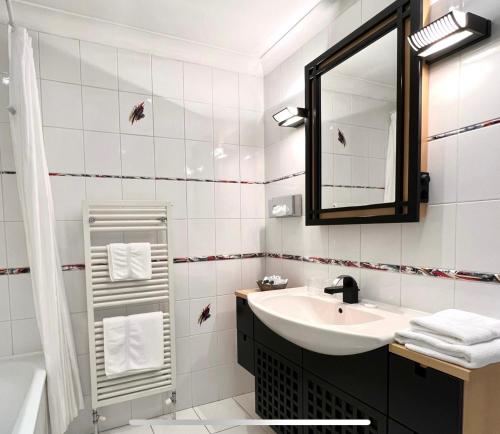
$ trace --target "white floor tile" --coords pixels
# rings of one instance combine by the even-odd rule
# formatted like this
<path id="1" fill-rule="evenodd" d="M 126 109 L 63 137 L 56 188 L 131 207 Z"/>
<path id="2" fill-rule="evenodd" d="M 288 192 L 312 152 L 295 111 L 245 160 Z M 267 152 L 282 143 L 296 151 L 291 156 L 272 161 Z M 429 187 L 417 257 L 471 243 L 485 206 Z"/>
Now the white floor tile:
<path id="1" fill-rule="evenodd" d="M 199 406 L 193 408 L 201 419 L 247 419 L 251 417 L 231 398 Z M 216 433 L 233 427 L 229 426 L 215 426 L 207 425 L 206 427 L 210 433 Z"/>
<path id="2" fill-rule="evenodd" d="M 125 426 L 123 427 L 122 427 L 106 431 L 105 430 L 103 434 L 152 434 L 153 432 L 150 426 Z"/>
<path id="3" fill-rule="evenodd" d="M 189 408 L 184 410 L 176 412 L 176 419 L 181 420 L 191 420 L 200 419 L 198 415 L 194 410 L 193 408 Z M 170 419 L 172 416 L 169 414 L 165 414 L 167 415 L 161 416 L 161 419 Z"/>
<path id="4" fill-rule="evenodd" d="M 272 431 L 268 431 L 264 428 L 266 427 L 252 426 L 237 426 L 223 431 L 223 434 L 267 434 L 270 432 L 274 432 Z"/>
<path id="5" fill-rule="evenodd" d="M 152 427 L 154 434 L 208 434 L 207 429 L 203 426 L 160 426 L 162 425 L 155 426 L 153 425 Z M 185 410 L 176 412 L 176 420 L 195 420 L 199 418 L 195 411 L 191 408 Z M 172 415 L 165 415 L 159 419 L 170 419 Z"/>
<path id="6" fill-rule="evenodd" d="M 156 434 L 208 434 L 207 429 L 203 426 L 195 426 L 192 425 L 188 426 L 153 426 L 153 433 Z"/>
<path id="7" fill-rule="evenodd" d="M 233 398 L 237 403 L 240 406 L 253 418 L 259 418 L 255 411 L 255 392 L 251 392 L 243 395 L 237 396 Z"/>

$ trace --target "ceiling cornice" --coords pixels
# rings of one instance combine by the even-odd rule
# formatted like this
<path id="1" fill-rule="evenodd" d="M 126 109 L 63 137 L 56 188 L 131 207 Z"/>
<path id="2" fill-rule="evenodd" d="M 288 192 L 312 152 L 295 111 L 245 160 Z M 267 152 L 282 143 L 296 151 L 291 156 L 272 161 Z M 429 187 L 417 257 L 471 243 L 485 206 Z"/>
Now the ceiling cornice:
<path id="1" fill-rule="evenodd" d="M 355 0 L 322 0 L 305 16 L 299 21 L 275 44 L 260 57 L 263 73 L 264 75 L 269 73 L 284 61 L 299 48 L 316 35 L 327 27 L 334 19 L 355 2 Z"/>
<path id="2" fill-rule="evenodd" d="M 322 0 L 294 25 L 276 42 L 259 57 L 245 54 L 230 50 L 138 28 L 44 6 L 25 0 L 13 0 L 14 12 L 14 19 L 17 24 L 33 30 L 147 53 L 163 57 L 172 58 L 187 62 L 198 63 L 228 70 L 256 75 L 263 75 L 270 72 L 298 49 L 302 45 L 330 24 L 335 17 L 356 0 Z M 2 22 L 7 23 L 6 9 L 1 9 L 0 18 Z"/>
<path id="3" fill-rule="evenodd" d="M 229 50 L 146 30 L 95 18 L 68 12 L 35 4 L 27 1 L 13 1 L 14 19 L 16 24 L 33 30 L 112 46 L 195 63 L 199 63 L 223 69 L 256 75 L 262 75 L 260 60 L 257 56 L 250 56 Z M 6 10 L 2 10 L 1 17 L 3 22 L 7 22 Z"/>

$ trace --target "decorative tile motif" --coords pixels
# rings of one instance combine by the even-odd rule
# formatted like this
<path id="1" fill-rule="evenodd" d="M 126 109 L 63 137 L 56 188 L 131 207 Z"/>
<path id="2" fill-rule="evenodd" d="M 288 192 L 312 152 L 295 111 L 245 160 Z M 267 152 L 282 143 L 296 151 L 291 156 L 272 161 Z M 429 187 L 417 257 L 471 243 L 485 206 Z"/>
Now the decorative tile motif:
<path id="1" fill-rule="evenodd" d="M 347 143 L 346 140 L 344 133 L 339 129 L 338 130 L 338 142 L 342 144 L 345 148 Z"/>
<path id="2" fill-rule="evenodd" d="M 144 110 L 144 101 L 142 101 L 134 106 L 129 116 L 129 121 L 132 125 L 145 117 Z"/>
<path id="3" fill-rule="evenodd" d="M 199 326 L 200 326 L 211 317 L 210 308 L 211 310 L 211 306 L 209 303 L 202 311 L 199 316 L 197 322 Z"/>

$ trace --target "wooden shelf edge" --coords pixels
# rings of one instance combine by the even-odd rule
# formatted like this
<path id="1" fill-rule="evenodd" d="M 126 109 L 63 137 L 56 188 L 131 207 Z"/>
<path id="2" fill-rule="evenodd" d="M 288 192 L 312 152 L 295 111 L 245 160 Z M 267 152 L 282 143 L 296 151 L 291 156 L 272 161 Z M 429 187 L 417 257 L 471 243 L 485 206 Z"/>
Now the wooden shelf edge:
<path id="1" fill-rule="evenodd" d="M 389 351 L 392 353 L 408 359 L 430 368 L 432 368 L 465 381 L 470 381 L 474 374 L 474 370 L 469 369 L 444 361 L 409 350 L 405 346 L 395 343 L 389 344 Z"/>

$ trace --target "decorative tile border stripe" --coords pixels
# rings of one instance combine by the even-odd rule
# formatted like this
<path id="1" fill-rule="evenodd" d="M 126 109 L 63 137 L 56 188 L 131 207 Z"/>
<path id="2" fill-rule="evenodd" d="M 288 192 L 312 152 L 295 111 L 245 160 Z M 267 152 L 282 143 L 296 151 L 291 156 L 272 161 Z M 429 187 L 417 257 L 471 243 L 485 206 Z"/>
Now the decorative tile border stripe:
<path id="1" fill-rule="evenodd" d="M 29 273 L 30 272 L 30 268 L 28 267 L 17 267 L 15 268 L 0 268 L 0 276 L 3 275 L 12 275 Z"/>
<path id="2" fill-rule="evenodd" d="M 175 177 L 143 176 L 121 175 L 94 174 L 80 173 L 49 172 L 49 176 L 57 177 L 77 177 L 90 178 L 113 179 L 138 180 L 155 180 L 178 181 L 208 182 L 219 183 L 250 184 L 265 185 L 300 176 L 305 175 L 305 171 L 301 171 L 267 181 L 229 180 L 220 180 L 208 179 Z M 15 175 L 17 171 L 6 170 L 0 171 L 0 175 Z M 337 186 L 340 187 L 353 187 L 351 186 Z M 376 187 L 362 187 L 365 188 L 378 188 Z"/>
<path id="3" fill-rule="evenodd" d="M 323 184 L 320 186 L 324 187 L 343 188 L 363 189 L 372 189 L 383 190 L 386 188 L 384 187 L 362 186 L 352 185 L 343 185 L 327 184 Z"/>
<path id="4" fill-rule="evenodd" d="M 13 268 L 0 268 L 0 276 L 3 275 L 13 275 L 30 273 L 30 267 L 15 267 Z M 62 266 L 62 271 L 67 271 L 84 270 L 86 265 L 82 264 L 68 264 Z"/>
<path id="5" fill-rule="evenodd" d="M 219 261 L 239 259 L 264 258 L 268 255 L 265 253 L 249 253 L 245 254 L 233 254 L 219 255 L 199 256 L 181 257 L 177 257 L 173 259 L 174 264 L 177 263 L 187 263 L 206 262 Z"/>
<path id="6" fill-rule="evenodd" d="M 475 130 L 500 124 L 500 116 L 489 120 L 470 125 L 434 135 L 428 137 L 428 141 L 432 141 L 444 138 L 451 136 L 456 135 Z"/>
<path id="7" fill-rule="evenodd" d="M 261 252 L 259 253 L 231 254 L 227 255 L 194 256 L 190 257 L 176 257 L 172 260 L 174 264 L 181 263 L 189 263 L 202 262 L 217 261 L 239 259 L 265 258 L 268 254 Z M 0 275 L 13 275 L 30 273 L 30 267 L 16 267 L 12 268 L 0 268 Z M 62 271 L 66 271 L 85 270 L 85 264 L 68 264 L 62 266 Z"/>
<path id="8" fill-rule="evenodd" d="M 378 263 L 312 256 L 306 256 L 286 254 L 258 252 L 260 253 L 231 254 L 202 256 L 176 257 L 172 260 L 174 264 L 203 262 L 222 261 L 240 259 L 265 258 L 280 259 L 327 265 L 333 265 L 354 268 L 399 273 L 410 275 L 416 275 L 457 280 L 500 284 L 500 273 L 486 273 L 447 269 L 431 268 Z M 29 273 L 30 267 L 16 267 L 14 268 L 0 268 L 0 275 L 13 275 Z M 68 264 L 62 266 L 62 271 L 66 271 L 85 270 L 85 264 Z"/>
<path id="9" fill-rule="evenodd" d="M 500 273 L 486 273 L 457 270 L 433 268 L 417 267 L 405 265 L 401 265 L 374 263 L 363 261 L 358 261 L 318 257 L 313 256 L 308 257 L 297 255 L 270 253 L 266 254 L 268 258 L 292 260 L 303 262 L 330 265 L 334 265 L 361 269 L 365 269 L 415 275 L 466 281 L 470 281 L 488 283 L 495 283 L 500 284 Z"/>
<path id="10" fill-rule="evenodd" d="M 196 178 L 168 177 L 146 176 L 116 175 L 97 174 L 79 173 L 48 172 L 50 177 L 72 177 L 91 178 L 133 180 L 151 180 L 155 181 L 159 180 L 172 181 L 207 182 L 216 183 L 247 184 L 265 185 L 265 181 L 251 181 L 243 180 L 239 181 L 235 180 L 225 180 L 203 179 Z M 11 175 L 15 175 L 16 171 L 0 171 L 0 174 Z"/>
<path id="11" fill-rule="evenodd" d="M 85 269 L 85 265 L 83 264 L 69 264 L 67 265 L 63 265 L 62 267 L 62 271 L 68 271 L 83 270 Z"/>
<path id="12" fill-rule="evenodd" d="M 305 171 L 299 171 L 301 172 L 296 172 L 292 174 L 287 175 L 264 182 L 265 185 L 289 179 L 303 175 L 305 175 Z"/>

